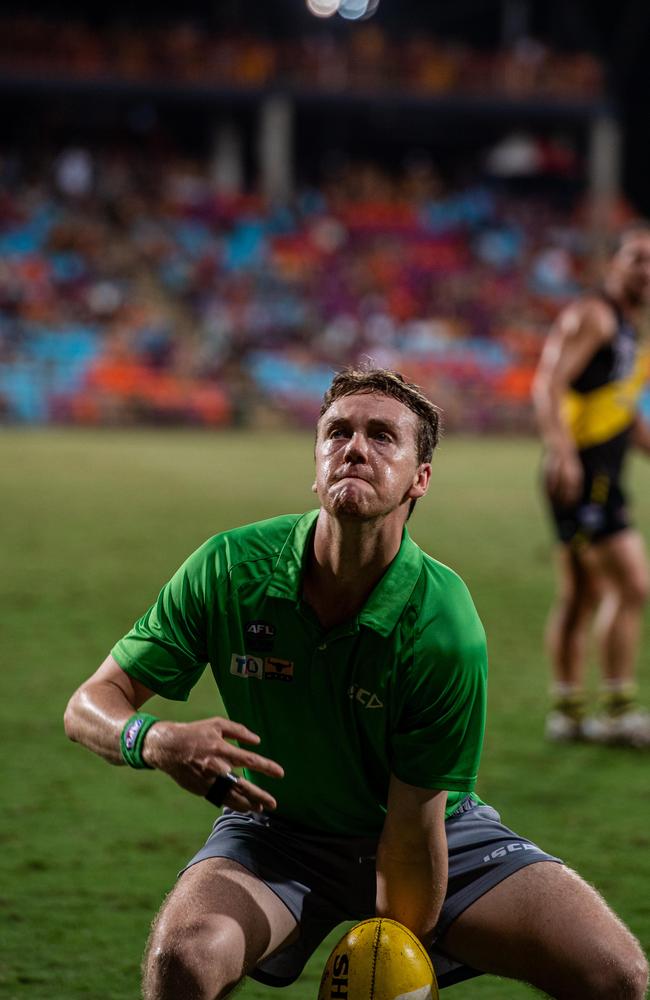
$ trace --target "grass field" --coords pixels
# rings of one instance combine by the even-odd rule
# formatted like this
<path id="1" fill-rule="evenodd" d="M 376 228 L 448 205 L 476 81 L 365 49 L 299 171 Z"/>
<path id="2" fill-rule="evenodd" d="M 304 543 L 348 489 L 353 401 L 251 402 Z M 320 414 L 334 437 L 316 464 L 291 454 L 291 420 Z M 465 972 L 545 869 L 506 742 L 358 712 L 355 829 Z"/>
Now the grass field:
<path id="1" fill-rule="evenodd" d="M 36 1000 L 132 1000 L 139 995 L 139 962 L 150 919 L 181 865 L 203 840 L 213 818 L 212 809 L 159 775 L 114 768 L 64 739 L 61 719 L 68 696 L 140 614 L 184 556 L 210 535 L 241 522 L 310 507 L 311 439 L 305 435 L 156 432 L 30 432 L 9 429 L 0 434 L 2 480 L 0 637 L 3 786 L 0 824 L 0 997 Z M 650 944 L 650 836 L 649 755 L 587 747 L 564 749 L 547 745 L 541 739 L 547 684 L 540 639 L 552 585 L 550 536 L 535 493 L 537 449 L 532 442 L 446 439 L 435 459 L 433 489 L 412 520 L 412 534 L 427 551 L 456 568 L 467 580 L 487 629 L 491 655 L 490 715 L 479 793 L 499 808 L 507 823 L 565 858 L 606 895 L 648 948 Z M 290 1000 L 313 1000 L 328 946 L 324 945 L 297 984 L 281 994 L 248 981 L 238 995 L 243 1000 L 282 996 Z M 533 995 L 525 986 L 485 977 L 449 990 L 452 999 L 513 1000 Z M 216 691 L 205 676 L 187 705 L 156 703 L 151 711 L 184 720 L 216 713 Z M 640 526 L 650 527 L 650 467 L 634 464 L 632 482 Z M 646 644 L 641 657 L 646 700 L 650 699 L 650 660 Z"/>

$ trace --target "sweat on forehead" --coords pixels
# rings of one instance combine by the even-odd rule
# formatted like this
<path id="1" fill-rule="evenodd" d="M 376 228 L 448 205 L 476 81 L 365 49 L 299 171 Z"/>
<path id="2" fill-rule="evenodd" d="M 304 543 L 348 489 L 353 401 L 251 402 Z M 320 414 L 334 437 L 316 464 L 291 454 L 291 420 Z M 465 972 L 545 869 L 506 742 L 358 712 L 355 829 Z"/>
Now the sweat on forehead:
<path id="1" fill-rule="evenodd" d="M 351 392 L 333 399 L 327 408 L 322 411 L 319 422 L 327 421 L 336 417 L 342 413 L 347 413 L 360 408 L 371 417 L 375 413 L 382 416 L 392 414 L 398 418 L 406 414 L 414 414 L 412 410 L 401 401 L 380 391 L 364 390 L 356 392 Z"/>

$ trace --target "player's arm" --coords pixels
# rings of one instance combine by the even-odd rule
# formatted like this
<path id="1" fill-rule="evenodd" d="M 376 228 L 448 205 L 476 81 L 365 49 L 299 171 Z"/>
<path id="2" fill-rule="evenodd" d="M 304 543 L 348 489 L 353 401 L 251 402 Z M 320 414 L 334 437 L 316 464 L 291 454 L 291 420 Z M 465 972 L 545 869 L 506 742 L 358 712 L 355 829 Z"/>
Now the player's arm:
<path id="1" fill-rule="evenodd" d="M 634 446 L 648 456 L 650 456 L 650 425 L 638 415 L 632 429 L 632 442 Z"/>
<path id="2" fill-rule="evenodd" d="M 426 943 L 430 941 L 446 894 L 448 861 L 445 821 L 446 791 L 425 789 L 404 783 L 392 775 L 390 783 L 386 817 L 377 852 L 377 915 L 394 919 L 405 925 Z"/>
<path id="3" fill-rule="evenodd" d="M 549 332 L 533 382 L 533 402 L 539 428 L 546 451 L 546 473 L 549 492 L 561 502 L 570 504 L 579 497 L 582 486 L 582 469 L 573 440 L 563 416 L 562 405 L 565 394 L 573 381 L 584 369 L 595 353 L 613 337 L 615 330 L 615 318 L 610 308 L 603 301 L 589 300 L 572 304 L 562 312 Z"/>
<path id="4" fill-rule="evenodd" d="M 259 737 L 244 726 L 221 716 L 195 722 L 183 723 L 159 720 L 147 731 L 142 749 L 142 758 L 147 766 L 165 772 L 185 789 L 199 795 L 205 795 L 217 777 L 236 767 L 244 767 L 274 777 L 283 777 L 283 771 L 280 765 L 247 749 L 235 746 L 228 741 L 235 739 L 251 745 L 259 744 Z M 110 654 L 99 668 L 71 697 L 64 716 L 65 731 L 70 739 L 83 745 L 113 764 L 124 764 L 121 749 L 121 733 L 126 723 L 155 692 L 125 672 Z M 258 811 L 276 808 L 275 798 L 242 777 L 228 794 L 225 804 L 243 811 Z"/>

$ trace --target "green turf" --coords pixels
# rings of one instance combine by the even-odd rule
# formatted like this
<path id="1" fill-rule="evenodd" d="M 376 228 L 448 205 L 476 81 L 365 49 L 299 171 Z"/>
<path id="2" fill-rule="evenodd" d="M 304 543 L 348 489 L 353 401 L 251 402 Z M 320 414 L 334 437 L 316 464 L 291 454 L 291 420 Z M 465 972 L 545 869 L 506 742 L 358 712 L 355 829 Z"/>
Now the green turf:
<path id="1" fill-rule="evenodd" d="M 201 841 L 212 818 L 210 808 L 160 776 L 111 767 L 65 740 L 61 719 L 68 696 L 146 606 L 183 557 L 209 535 L 238 523 L 312 506 L 310 436 L 154 432 L 35 432 L 8 430 L 0 433 L 2 475 L 0 633 L 3 786 L 0 824 L 0 998 L 130 1000 L 138 996 L 138 967 L 149 921 L 183 861 Z M 487 628 L 491 653 L 490 718 L 479 792 L 499 807 L 507 823 L 561 855 L 601 889 L 649 949 L 650 939 L 650 798 L 647 793 L 650 756 L 583 746 L 563 751 L 541 741 L 546 682 L 540 637 L 552 585 L 550 537 L 535 492 L 537 449 L 532 442 L 446 439 L 436 457 L 432 492 L 412 520 L 412 534 L 429 552 L 453 566 L 466 578 Z M 533 995 L 526 987 L 485 977 L 449 990 L 450 999 L 509 1000 Z M 283 996 L 292 1000 L 313 999 L 326 951 L 323 947 L 298 984 L 280 994 L 248 982 L 238 995 L 244 1000 Z M 152 710 L 185 719 L 215 712 L 215 694 L 206 676 L 187 705 L 158 703 Z M 650 525 L 650 469 L 635 463 L 633 477 L 640 525 Z M 648 689 L 649 657 L 644 648 L 641 671 Z"/>

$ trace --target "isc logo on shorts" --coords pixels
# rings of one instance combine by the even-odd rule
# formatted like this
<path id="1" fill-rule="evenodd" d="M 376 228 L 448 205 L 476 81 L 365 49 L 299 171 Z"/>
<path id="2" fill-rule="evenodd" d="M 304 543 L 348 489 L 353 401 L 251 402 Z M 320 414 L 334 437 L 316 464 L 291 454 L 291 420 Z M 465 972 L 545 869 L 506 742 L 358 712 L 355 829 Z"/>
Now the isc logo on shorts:
<path id="1" fill-rule="evenodd" d="M 245 678 L 252 677 L 262 680 L 283 682 L 285 683 L 293 681 L 294 669 L 294 662 L 271 657 L 262 658 L 245 654 L 232 654 L 230 666 L 230 673 Z"/>
<path id="2" fill-rule="evenodd" d="M 487 862 L 501 858 L 513 853 L 521 851 L 535 851 L 542 853 L 539 847 L 531 843 L 519 842 L 513 842 L 502 846 L 494 850 L 489 854 L 483 857 L 483 862 Z"/>

